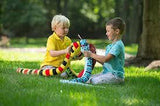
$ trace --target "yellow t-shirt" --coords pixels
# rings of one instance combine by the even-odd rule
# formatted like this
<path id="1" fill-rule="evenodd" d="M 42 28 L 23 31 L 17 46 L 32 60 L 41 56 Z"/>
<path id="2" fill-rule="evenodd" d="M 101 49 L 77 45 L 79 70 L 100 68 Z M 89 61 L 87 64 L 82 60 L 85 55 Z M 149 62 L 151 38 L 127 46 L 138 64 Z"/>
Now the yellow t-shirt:
<path id="1" fill-rule="evenodd" d="M 70 38 L 66 36 L 65 36 L 63 40 L 60 39 L 56 34 L 57 33 L 52 33 L 54 34 L 50 35 L 47 41 L 47 47 L 45 56 L 44 60 L 41 65 L 41 67 L 45 65 L 50 65 L 55 67 L 59 67 L 62 62 L 64 59 L 66 54 L 54 57 L 51 56 L 49 51 L 52 50 L 56 50 L 56 51 L 65 49 L 70 45 L 71 45 L 72 42 Z"/>

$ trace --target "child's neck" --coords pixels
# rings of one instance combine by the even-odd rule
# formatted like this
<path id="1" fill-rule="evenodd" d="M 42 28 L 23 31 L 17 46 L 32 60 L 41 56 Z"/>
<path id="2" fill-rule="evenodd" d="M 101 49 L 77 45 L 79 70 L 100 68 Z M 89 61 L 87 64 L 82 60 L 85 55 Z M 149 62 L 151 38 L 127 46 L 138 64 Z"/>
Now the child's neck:
<path id="1" fill-rule="evenodd" d="M 58 37 L 62 40 L 64 39 L 64 36 L 60 36 L 55 32 Z"/>
<path id="2" fill-rule="evenodd" d="M 112 42 L 113 43 L 114 43 L 121 39 L 118 35 Z"/>
<path id="3" fill-rule="evenodd" d="M 57 36 L 62 40 L 64 40 L 64 37 Z"/>

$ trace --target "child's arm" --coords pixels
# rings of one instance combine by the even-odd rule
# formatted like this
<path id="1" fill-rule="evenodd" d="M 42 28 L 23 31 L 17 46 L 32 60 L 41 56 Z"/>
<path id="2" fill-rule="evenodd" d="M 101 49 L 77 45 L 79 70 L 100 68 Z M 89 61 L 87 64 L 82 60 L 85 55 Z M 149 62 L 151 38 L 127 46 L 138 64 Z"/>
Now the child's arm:
<path id="1" fill-rule="evenodd" d="M 67 47 L 66 49 L 57 51 L 55 50 L 51 50 L 49 51 L 51 56 L 54 57 L 61 55 L 66 54 L 70 52 L 71 46 Z"/>
<path id="2" fill-rule="evenodd" d="M 93 52 L 84 51 L 83 54 L 84 52 L 84 56 L 93 58 L 100 63 L 103 64 L 108 61 L 112 59 L 114 56 L 115 55 L 109 54 L 107 56 L 103 56 L 92 53 Z"/>

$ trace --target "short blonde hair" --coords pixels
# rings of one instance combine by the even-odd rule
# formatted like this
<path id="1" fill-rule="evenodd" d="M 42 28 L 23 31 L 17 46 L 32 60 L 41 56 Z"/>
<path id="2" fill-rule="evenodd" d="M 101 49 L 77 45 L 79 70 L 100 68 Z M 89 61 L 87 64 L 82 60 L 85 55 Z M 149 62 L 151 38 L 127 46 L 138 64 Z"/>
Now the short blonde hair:
<path id="1" fill-rule="evenodd" d="M 52 31 L 54 31 L 54 29 L 56 26 L 57 25 L 63 25 L 69 27 L 70 27 L 70 22 L 68 18 L 63 15 L 55 15 L 52 20 L 51 25 Z"/>

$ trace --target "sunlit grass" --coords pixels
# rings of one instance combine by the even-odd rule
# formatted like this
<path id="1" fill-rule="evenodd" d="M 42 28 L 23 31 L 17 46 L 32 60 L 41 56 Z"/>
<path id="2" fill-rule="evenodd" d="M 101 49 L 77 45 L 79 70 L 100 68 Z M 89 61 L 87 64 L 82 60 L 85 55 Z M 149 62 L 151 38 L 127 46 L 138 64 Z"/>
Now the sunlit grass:
<path id="1" fill-rule="evenodd" d="M 125 52 L 129 54 L 136 55 L 138 50 L 138 45 L 136 44 L 131 44 L 133 45 L 129 45 L 125 46 Z"/>
<path id="2" fill-rule="evenodd" d="M 1 50 L 0 55 L 0 60 L 7 61 L 42 61 L 44 57 L 44 53 L 30 52 L 18 52 L 14 51 L 6 52 L 5 50 Z"/>
<path id="3" fill-rule="evenodd" d="M 20 67 L 25 68 L 38 69 L 44 57 L 44 53 L 38 52 L 28 52 L 18 51 L 0 50 L 0 106 L 15 106 L 30 105 L 35 106 L 39 105 L 43 106 L 44 105 L 51 106 L 56 105 L 79 106 L 101 106 L 124 105 L 143 105 L 160 105 L 160 86 L 159 88 L 160 80 L 160 71 L 152 70 L 148 72 L 144 72 L 144 67 L 134 67 L 136 66 L 125 67 L 125 83 L 121 85 L 106 85 L 86 86 L 67 84 L 60 83 L 59 81 L 61 78 L 57 76 L 51 77 L 50 78 L 34 75 L 25 75 L 16 73 L 16 69 Z M 23 43 L 24 39 L 17 41 L 10 41 L 13 45 L 12 47 L 24 48 L 29 47 L 44 47 L 46 42 L 46 38 L 41 38 L 36 40 L 34 39 L 29 40 L 29 44 Z M 85 60 L 84 58 L 78 61 L 73 61 L 71 65 L 72 69 L 78 72 L 84 68 Z M 94 44 L 96 47 L 103 50 L 108 43 L 107 40 L 104 44 L 104 40 L 91 40 L 91 39 L 87 41 Z M 137 51 L 138 45 L 134 44 L 125 47 L 126 52 L 135 55 Z M 94 74 L 98 73 L 102 71 L 102 67 L 100 64 L 96 64 L 94 69 L 92 73 Z"/>
<path id="4" fill-rule="evenodd" d="M 92 106 L 125 105 L 160 105 L 160 86 L 159 88 L 160 80 L 160 72 L 154 70 L 147 72 L 144 71 L 144 67 L 139 68 L 133 66 L 129 67 L 125 67 L 125 83 L 121 85 L 107 85 L 85 86 L 78 85 L 68 84 L 59 83 L 60 77 L 56 76 L 49 78 L 40 76 L 32 75 L 27 75 L 17 74 L 16 71 L 17 68 L 20 67 L 35 69 L 39 68 L 40 62 L 42 61 L 44 54 L 35 52 L 31 53 L 18 52 L 14 51 L 15 52 L 9 52 L 4 50 L 0 52 L 0 106 L 12 106 L 33 105 L 31 106 L 44 105 L 51 106 L 56 105 L 79 106 Z M 84 59 L 72 62 L 71 68 L 77 72 L 81 71 L 84 67 Z M 102 71 L 102 65 L 96 65 L 93 71 L 93 75 Z"/>

